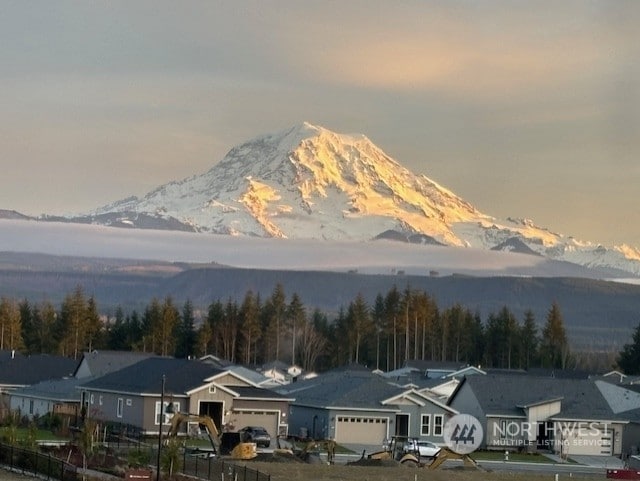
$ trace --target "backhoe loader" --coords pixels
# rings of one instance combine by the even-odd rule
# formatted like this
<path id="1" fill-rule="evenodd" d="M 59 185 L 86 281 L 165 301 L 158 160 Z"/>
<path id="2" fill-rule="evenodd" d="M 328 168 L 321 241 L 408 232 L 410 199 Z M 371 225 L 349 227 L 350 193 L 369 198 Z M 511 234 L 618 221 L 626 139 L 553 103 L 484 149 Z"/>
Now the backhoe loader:
<path id="1" fill-rule="evenodd" d="M 173 437 L 177 436 L 181 425 L 188 422 L 197 423 L 205 428 L 215 454 L 220 456 L 222 443 L 221 435 L 214 422 L 210 416 L 187 413 L 175 413 L 171 419 L 168 437 Z M 232 459 L 247 460 L 257 457 L 256 443 L 245 443 L 241 442 L 234 446 L 230 453 Z"/>

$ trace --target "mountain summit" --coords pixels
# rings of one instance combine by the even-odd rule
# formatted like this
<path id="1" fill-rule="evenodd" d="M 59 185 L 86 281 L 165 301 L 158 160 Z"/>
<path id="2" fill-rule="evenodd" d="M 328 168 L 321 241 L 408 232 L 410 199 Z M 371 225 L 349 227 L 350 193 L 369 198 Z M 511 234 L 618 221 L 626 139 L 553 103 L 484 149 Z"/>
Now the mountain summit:
<path id="1" fill-rule="evenodd" d="M 286 131 L 256 138 L 234 148 L 217 164 L 204 174 L 164 185 L 146 195 L 143 199 L 129 198 L 96 210 L 92 215 L 99 216 L 116 213 L 134 216 L 129 220 L 134 224 L 136 214 L 175 219 L 200 232 L 290 238 L 311 238 L 337 240 L 370 240 L 388 231 L 394 231 L 407 235 L 422 234 L 447 245 L 466 245 L 450 228 L 457 223 L 489 219 L 471 205 L 426 177 L 415 175 L 387 155 L 363 135 L 338 134 L 306 122 Z"/>
<path id="2" fill-rule="evenodd" d="M 589 266 L 640 274 L 640 251 L 626 246 L 609 248 L 568 238 L 539 227 L 527 219 L 499 220 L 480 212 L 470 204 L 424 175 L 415 175 L 386 154 L 365 136 L 341 134 L 305 122 L 285 131 L 255 138 L 234 148 L 218 163 L 206 173 L 163 185 L 141 198 L 131 197 L 97 209 L 87 215 L 67 220 L 131 227 L 164 228 L 223 234 L 282 238 L 366 241 L 380 238 L 463 247 L 518 251 Z"/>

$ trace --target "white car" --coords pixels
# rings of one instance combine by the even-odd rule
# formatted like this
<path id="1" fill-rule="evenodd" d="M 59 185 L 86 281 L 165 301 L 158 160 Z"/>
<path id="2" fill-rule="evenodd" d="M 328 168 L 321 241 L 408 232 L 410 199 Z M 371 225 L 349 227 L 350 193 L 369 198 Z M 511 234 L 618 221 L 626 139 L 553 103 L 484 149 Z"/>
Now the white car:
<path id="1" fill-rule="evenodd" d="M 406 442 L 404 448 L 405 452 L 409 453 L 413 453 L 418 452 L 420 457 L 430 458 L 434 457 L 440 452 L 441 448 L 432 442 L 426 441 L 417 440 L 413 439 Z"/>

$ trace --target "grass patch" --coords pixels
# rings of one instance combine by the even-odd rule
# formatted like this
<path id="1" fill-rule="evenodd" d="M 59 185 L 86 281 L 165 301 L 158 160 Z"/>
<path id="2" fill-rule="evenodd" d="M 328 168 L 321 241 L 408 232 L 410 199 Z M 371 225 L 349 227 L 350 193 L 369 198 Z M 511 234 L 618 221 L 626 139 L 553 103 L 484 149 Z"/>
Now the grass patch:
<path id="1" fill-rule="evenodd" d="M 36 433 L 36 441 L 67 441 L 68 439 L 54 435 L 51 431 L 48 430 L 38 429 Z M 17 428 L 15 431 L 16 438 L 18 441 L 22 441 L 28 439 L 29 433 L 29 428 Z M 0 427 L 0 438 L 10 435 L 10 430 L 13 428 L 7 427 Z"/>

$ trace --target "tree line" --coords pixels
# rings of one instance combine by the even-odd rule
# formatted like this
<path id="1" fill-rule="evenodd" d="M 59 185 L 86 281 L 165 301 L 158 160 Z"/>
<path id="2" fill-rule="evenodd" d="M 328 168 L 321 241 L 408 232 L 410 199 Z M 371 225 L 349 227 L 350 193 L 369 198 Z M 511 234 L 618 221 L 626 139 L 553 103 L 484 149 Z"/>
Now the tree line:
<path id="1" fill-rule="evenodd" d="M 440 309 L 433 297 L 421 290 L 393 288 L 377 295 L 371 306 L 361 293 L 330 319 L 327 313 L 306 307 L 296 292 L 288 297 L 279 283 L 266 299 L 248 290 L 240 302 L 233 299 L 213 301 L 204 312 L 195 312 L 191 300 L 178 307 L 171 298 L 153 299 L 140 311 L 125 312 L 120 307 L 110 316 L 100 315 L 95 297 L 86 295 L 80 286 L 66 295 L 58 310 L 49 300 L 33 304 L 26 300 L 0 298 L 0 349 L 15 349 L 30 353 L 52 353 L 77 358 L 86 350 L 100 349 L 141 351 L 184 358 L 211 354 L 235 363 L 258 365 L 276 360 L 297 364 L 306 370 L 324 370 L 350 363 L 357 363 L 387 371 L 398 368 L 412 360 L 452 361 L 492 368 L 527 369 L 534 367 L 562 368 L 576 367 L 576 359 L 570 351 L 560 307 L 556 302 L 551 305 L 542 324 L 529 309 L 520 320 L 506 306 L 484 318 L 460 304 Z"/>

